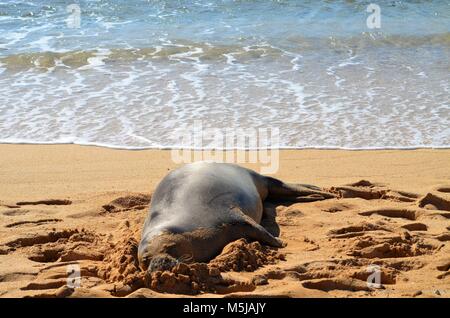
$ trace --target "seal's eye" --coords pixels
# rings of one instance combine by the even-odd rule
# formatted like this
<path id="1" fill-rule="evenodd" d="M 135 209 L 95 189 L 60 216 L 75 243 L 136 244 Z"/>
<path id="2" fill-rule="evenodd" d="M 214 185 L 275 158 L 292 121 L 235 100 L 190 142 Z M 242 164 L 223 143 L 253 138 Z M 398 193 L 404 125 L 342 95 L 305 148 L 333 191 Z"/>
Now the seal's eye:
<path id="1" fill-rule="evenodd" d="M 150 215 L 150 220 L 153 220 L 157 218 L 160 214 L 160 212 L 158 211 L 152 211 Z"/>
<path id="2" fill-rule="evenodd" d="M 183 263 L 192 263 L 193 261 L 193 255 L 191 254 L 185 254 L 181 256 L 178 260 Z"/>

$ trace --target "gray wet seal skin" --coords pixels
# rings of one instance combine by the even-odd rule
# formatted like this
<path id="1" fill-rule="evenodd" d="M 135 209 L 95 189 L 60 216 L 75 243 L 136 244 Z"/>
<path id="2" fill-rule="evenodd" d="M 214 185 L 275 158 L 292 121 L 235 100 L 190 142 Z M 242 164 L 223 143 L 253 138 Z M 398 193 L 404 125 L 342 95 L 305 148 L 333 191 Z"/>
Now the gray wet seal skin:
<path id="1" fill-rule="evenodd" d="M 274 178 L 261 175 L 251 170 L 233 164 L 206 162 L 196 162 L 171 171 L 159 184 L 152 196 L 150 210 L 143 227 L 141 239 L 138 250 L 139 263 L 142 269 L 152 271 L 169 269 L 179 262 L 207 262 L 220 253 L 224 246 L 233 241 L 242 238 L 275 247 L 282 247 L 284 243 L 277 237 L 279 233 L 279 226 L 263 221 L 274 220 L 274 215 L 266 205 L 270 205 L 270 201 L 283 200 L 302 202 L 321 200 L 334 197 L 334 195 L 320 190 L 320 188 L 309 185 L 288 184 Z"/>

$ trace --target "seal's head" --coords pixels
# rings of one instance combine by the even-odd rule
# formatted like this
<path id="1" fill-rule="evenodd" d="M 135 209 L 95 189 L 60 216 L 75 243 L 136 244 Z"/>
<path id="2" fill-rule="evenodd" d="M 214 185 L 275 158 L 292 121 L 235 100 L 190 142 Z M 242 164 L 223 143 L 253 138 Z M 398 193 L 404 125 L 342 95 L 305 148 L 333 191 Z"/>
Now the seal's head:
<path id="1" fill-rule="evenodd" d="M 177 264 L 181 262 L 188 263 L 192 260 L 193 256 L 191 243 L 183 235 L 179 234 L 164 233 L 150 239 L 144 237 L 139 244 L 138 253 L 139 266 L 144 270 L 147 270 L 151 272 L 156 271 L 170 270 L 172 268 Z"/>

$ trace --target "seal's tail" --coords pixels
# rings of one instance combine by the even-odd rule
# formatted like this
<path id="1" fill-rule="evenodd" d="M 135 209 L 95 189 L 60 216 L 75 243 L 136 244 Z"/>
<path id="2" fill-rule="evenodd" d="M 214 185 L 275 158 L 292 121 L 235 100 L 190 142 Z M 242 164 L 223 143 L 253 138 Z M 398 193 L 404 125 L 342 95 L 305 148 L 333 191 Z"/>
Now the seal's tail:
<path id="1" fill-rule="evenodd" d="M 268 186 L 268 199 L 285 200 L 299 202 L 308 202 L 327 199 L 337 197 L 334 194 L 324 191 L 320 188 L 316 186 L 304 184 L 300 184 L 284 183 L 283 181 L 270 177 L 266 177 L 267 182 Z"/>

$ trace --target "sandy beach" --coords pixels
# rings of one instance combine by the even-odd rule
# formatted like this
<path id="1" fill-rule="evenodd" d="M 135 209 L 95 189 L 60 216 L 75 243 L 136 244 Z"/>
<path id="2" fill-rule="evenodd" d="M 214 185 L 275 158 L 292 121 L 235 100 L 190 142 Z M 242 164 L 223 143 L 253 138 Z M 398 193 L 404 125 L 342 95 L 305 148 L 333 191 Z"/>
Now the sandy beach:
<path id="1" fill-rule="evenodd" d="M 450 150 L 384 150 L 380 151 L 288 150 L 280 152 L 280 170 L 273 176 L 289 182 L 314 184 L 337 194 L 339 198 L 315 202 L 276 206 L 276 220 L 281 229 L 281 238 L 288 244 L 277 251 L 254 243 L 238 241 L 226 247 L 223 253 L 209 264 L 193 266 L 198 275 L 206 270 L 205 279 L 184 276 L 177 272 L 163 274 L 160 285 L 148 289 L 136 262 L 136 246 L 153 191 L 160 180 L 171 170 L 178 166 L 171 161 L 170 151 L 158 150 L 130 151 L 71 145 L 0 145 L 0 296 L 7 297 L 214 297 L 270 296 L 295 297 L 450 297 Z M 189 295 L 173 287 L 183 278 L 194 287 Z M 69 288 L 67 284 L 73 269 L 79 269 L 78 288 Z M 379 285 L 367 284 L 368 277 L 379 273 Z M 244 166 L 258 170 L 258 165 L 249 164 Z"/>

